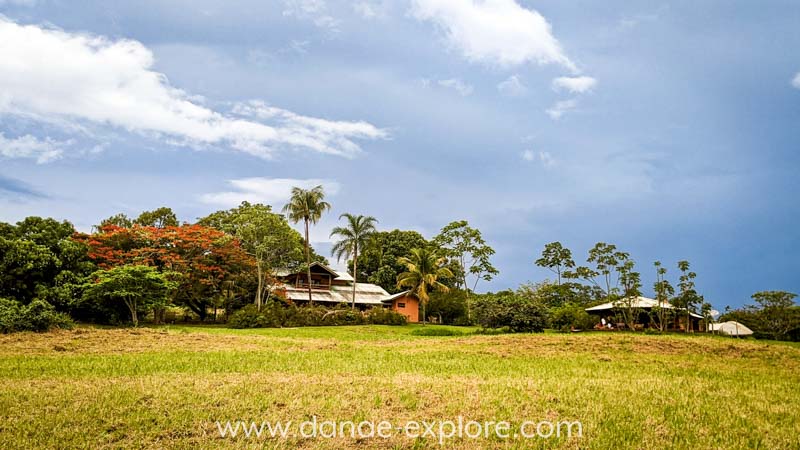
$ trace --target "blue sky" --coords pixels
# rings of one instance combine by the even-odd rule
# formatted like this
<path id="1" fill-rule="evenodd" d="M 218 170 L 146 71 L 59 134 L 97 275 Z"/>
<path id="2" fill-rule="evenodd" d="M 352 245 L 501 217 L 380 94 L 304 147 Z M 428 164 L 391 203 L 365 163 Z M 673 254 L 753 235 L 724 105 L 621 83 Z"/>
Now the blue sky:
<path id="1" fill-rule="evenodd" d="M 123 2 L 0 0 L 0 220 L 15 221 L 31 214 L 64 218 L 84 230 L 111 214 L 169 206 L 188 221 L 246 199 L 281 206 L 291 185 L 325 184 L 334 209 L 313 232 L 314 245 L 326 253 L 328 234 L 340 212 L 375 215 L 383 229 L 415 229 L 430 237 L 451 220 L 468 219 L 495 248 L 500 277 L 478 290 L 499 290 L 550 276 L 532 264 L 545 243 L 558 240 L 570 248 L 580 263 L 595 241 L 612 242 L 633 256 L 651 294 L 653 260 L 662 260 L 676 280 L 675 262 L 688 258 L 698 275 L 698 288 L 718 308 L 746 303 L 753 292 L 768 289 L 800 291 L 798 177 L 800 157 L 800 5 L 791 1 L 630 2 L 471 0 L 343 1 L 328 0 Z"/>

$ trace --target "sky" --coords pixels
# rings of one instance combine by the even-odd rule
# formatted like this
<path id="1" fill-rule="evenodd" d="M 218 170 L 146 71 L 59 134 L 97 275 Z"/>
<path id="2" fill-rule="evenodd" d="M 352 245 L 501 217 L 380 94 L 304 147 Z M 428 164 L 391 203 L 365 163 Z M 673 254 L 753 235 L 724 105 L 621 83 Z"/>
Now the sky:
<path id="1" fill-rule="evenodd" d="M 0 0 L 0 221 L 15 222 L 31 214 L 66 219 L 85 232 L 105 217 L 169 206 L 186 222 L 246 200 L 282 207 L 292 186 L 323 185 L 333 208 L 312 231 L 312 243 L 323 255 L 330 252 L 330 230 L 343 212 L 376 216 L 381 230 L 413 229 L 430 238 L 451 220 L 468 220 L 496 251 L 493 262 L 501 274 L 477 290 L 500 290 L 553 277 L 533 263 L 547 242 L 561 241 L 581 265 L 595 242 L 609 242 L 630 253 L 643 277 L 645 295 L 652 295 L 653 261 L 661 260 L 677 283 L 677 260 L 690 260 L 700 293 L 718 309 L 750 303 L 750 294 L 763 290 L 800 291 L 800 208 L 797 196 L 800 191 L 800 4 L 793 1 L 677 1 L 671 2 L 472 0 L 296 0 L 162 1 Z"/>

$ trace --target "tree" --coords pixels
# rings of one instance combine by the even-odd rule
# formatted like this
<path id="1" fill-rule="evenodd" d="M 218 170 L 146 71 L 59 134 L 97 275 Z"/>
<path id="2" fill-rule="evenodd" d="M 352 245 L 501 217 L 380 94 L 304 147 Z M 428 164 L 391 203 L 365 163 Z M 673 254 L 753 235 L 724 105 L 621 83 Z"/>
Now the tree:
<path id="1" fill-rule="evenodd" d="M 139 314 L 145 314 L 155 307 L 166 304 L 170 290 L 175 288 L 176 284 L 168 280 L 167 274 L 159 272 L 155 267 L 136 265 L 126 265 L 98 271 L 93 274 L 95 281 L 87 284 L 83 295 L 90 297 L 98 297 L 113 301 L 122 301 L 128 307 L 134 327 L 139 326 Z"/>
<path id="2" fill-rule="evenodd" d="M 340 215 L 339 219 L 347 218 L 346 226 L 342 227 L 337 226 L 330 232 L 330 237 L 338 236 L 341 239 L 335 243 L 332 248 L 332 255 L 336 256 L 339 261 L 343 255 L 347 259 L 352 256 L 353 266 L 352 273 L 354 280 L 352 288 L 352 302 L 351 309 L 355 310 L 356 288 L 358 280 L 358 261 L 359 249 L 365 247 L 369 238 L 376 230 L 375 225 L 377 221 L 374 217 L 359 215 L 357 216 L 347 213 Z"/>
<path id="3" fill-rule="evenodd" d="M 690 271 L 690 262 L 683 260 L 678 262 L 677 266 L 681 273 L 679 280 L 679 294 L 672 301 L 673 306 L 680 310 L 685 310 L 686 314 L 686 332 L 691 332 L 691 314 L 695 305 L 702 303 L 703 297 L 699 295 L 695 289 L 694 279 L 696 278 L 696 273 Z"/>
<path id="4" fill-rule="evenodd" d="M 99 225 L 95 226 L 94 229 L 99 230 L 106 226 L 111 225 L 124 228 L 129 228 L 133 226 L 133 222 L 127 215 L 123 213 L 119 213 L 101 221 Z"/>
<path id="5" fill-rule="evenodd" d="M 452 271 L 444 266 L 446 260 L 427 248 L 412 249 L 409 256 L 400 258 L 400 262 L 406 266 L 407 271 L 397 276 L 397 288 L 409 288 L 411 294 L 418 298 L 422 307 L 423 326 L 425 322 L 426 307 L 429 300 L 429 292 L 437 291 L 442 292 L 448 292 L 449 288 L 439 280 L 453 277 Z"/>
<path id="6" fill-rule="evenodd" d="M 161 228 L 169 226 L 178 226 L 179 224 L 176 216 L 170 207 L 161 207 L 152 211 L 143 211 L 132 223 L 137 225 Z"/>
<path id="7" fill-rule="evenodd" d="M 174 278 L 179 288 L 173 291 L 173 300 L 176 304 L 184 306 L 197 314 L 204 321 L 214 297 L 221 293 L 223 282 L 252 271 L 255 261 L 245 252 L 236 238 L 215 229 L 198 225 L 188 225 L 160 228 L 135 226 L 129 229 L 109 225 L 92 235 L 79 235 L 75 237 L 89 247 L 89 256 L 100 268 L 107 269 L 124 265 L 142 265 L 151 266 L 162 272 L 175 272 Z"/>
<path id="8" fill-rule="evenodd" d="M 570 250 L 563 247 L 561 243 L 556 241 L 551 243 L 546 244 L 541 257 L 535 261 L 535 264 L 541 267 L 547 268 L 557 275 L 557 284 L 561 286 L 561 279 L 564 274 L 566 278 L 572 276 L 569 270 L 575 266 Z"/>
<path id="9" fill-rule="evenodd" d="M 796 294 L 784 291 L 761 291 L 753 294 L 751 297 L 755 301 L 757 305 L 750 305 L 746 308 L 756 313 L 760 328 L 773 339 L 782 340 L 786 338 L 790 331 L 800 326 L 800 316 L 794 308 Z"/>
<path id="10" fill-rule="evenodd" d="M 309 304 L 313 304 L 311 284 L 311 262 L 310 253 L 309 224 L 316 224 L 320 219 L 323 213 L 331 208 L 330 204 L 324 201 L 325 195 L 321 184 L 309 190 L 307 190 L 297 187 L 292 187 L 290 202 L 283 207 L 283 212 L 288 215 L 288 219 L 293 223 L 298 223 L 301 219 L 304 223 L 305 235 L 307 280 Z"/>
<path id="11" fill-rule="evenodd" d="M 667 269 L 663 267 L 661 261 L 655 261 L 654 265 L 656 269 L 656 280 L 654 284 L 654 291 L 656 294 L 657 306 L 653 310 L 654 315 L 660 331 L 665 331 L 670 311 L 665 307 L 669 300 L 674 294 L 674 289 L 673 287 L 666 278 Z"/>
<path id="12" fill-rule="evenodd" d="M 602 288 L 599 283 L 595 280 L 595 277 L 602 275 L 605 287 L 606 300 L 611 301 L 612 297 L 618 294 L 619 277 L 612 285 L 612 276 L 616 271 L 617 267 L 622 264 L 629 258 L 629 253 L 618 251 L 615 245 L 598 242 L 589 252 L 589 256 L 586 261 L 595 264 L 595 270 L 588 267 L 577 267 L 575 276 L 586 280 L 597 286 Z"/>
<path id="13" fill-rule="evenodd" d="M 433 239 L 433 244 L 440 248 L 443 255 L 456 263 L 459 269 L 460 281 L 461 288 L 466 296 L 467 319 L 471 321 L 471 313 L 469 293 L 475 291 L 480 280 L 489 281 L 500 272 L 491 264 L 489 258 L 496 252 L 483 239 L 480 231 L 470 227 L 466 220 L 452 222 L 443 228 L 438 236 Z M 467 283 L 470 275 L 474 281 L 471 286 Z"/>
<path id="14" fill-rule="evenodd" d="M 255 258 L 256 282 L 254 303 L 259 311 L 264 302 L 269 300 L 271 291 L 277 283 L 276 270 L 294 271 L 302 267 L 304 260 L 302 236 L 288 225 L 287 221 L 282 215 L 272 212 L 271 206 L 242 202 L 240 206 L 226 211 L 218 211 L 198 221 L 198 223 L 221 230 L 238 239 L 242 247 L 247 253 Z M 320 259 L 314 252 L 312 260 Z"/>
<path id="15" fill-rule="evenodd" d="M 521 296 L 510 290 L 506 290 L 495 294 L 489 293 L 482 295 L 480 301 L 476 303 L 476 320 L 483 328 L 501 328 L 505 327 L 512 332 L 542 332 L 547 324 L 547 309 L 538 301 Z"/>
<path id="16" fill-rule="evenodd" d="M 616 268 L 622 288 L 622 295 L 616 304 L 616 309 L 620 311 L 624 322 L 630 330 L 635 331 L 635 323 L 641 311 L 636 305 L 638 304 L 638 298 L 641 294 L 641 283 L 640 274 L 633 270 L 635 265 L 633 260 L 628 259 Z"/>
<path id="17" fill-rule="evenodd" d="M 390 293 L 396 293 L 400 290 L 397 286 L 397 276 L 405 270 L 405 266 L 399 262 L 400 258 L 409 255 L 412 249 L 434 247 L 421 234 L 415 231 L 395 230 L 387 232 L 376 232 L 371 235 L 364 250 L 359 252 L 358 265 L 358 278 L 380 286 Z M 352 261 L 348 264 L 352 273 Z"/>

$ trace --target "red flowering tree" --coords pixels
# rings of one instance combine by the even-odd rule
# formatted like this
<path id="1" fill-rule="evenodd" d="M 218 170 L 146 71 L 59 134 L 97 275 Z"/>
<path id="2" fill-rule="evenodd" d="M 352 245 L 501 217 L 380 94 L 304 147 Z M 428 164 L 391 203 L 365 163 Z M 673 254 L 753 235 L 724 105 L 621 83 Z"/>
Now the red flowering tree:
<path id="1" fill-rule="evenodd" d="M 199 225 L 168 226 L 161 228 L 134 225 L 130 228 L 124 228 L 113 225 L 105 225 L 92 235 L 76 234 L 74 239 L 85 243 L 89 249 L 88 256 L 100 267 L 106 269 L 124 265 L 145 265 L 155 267 L 161 271 L 173 273 L 178 287 L 173 293 L 173 304 L 184 306 L 197 314 L 204 321 L 215 296 L 221 295 L 223 283 L 235 279 L 252 270 L 255 262 L 242 248 L 236 239 L 216 229 Z"/>

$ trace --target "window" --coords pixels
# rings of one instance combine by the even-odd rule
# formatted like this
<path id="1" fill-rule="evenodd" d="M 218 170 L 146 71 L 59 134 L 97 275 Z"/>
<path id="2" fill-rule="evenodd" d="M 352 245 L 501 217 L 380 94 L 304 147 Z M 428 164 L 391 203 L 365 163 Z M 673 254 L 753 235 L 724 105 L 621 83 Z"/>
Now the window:
<path id="1" fill-rule="evenodd" d="M 399 308 L 405 308 L 406 304 L 405 306 L 405 303 L 398 303 L 397 306 Z"/>

